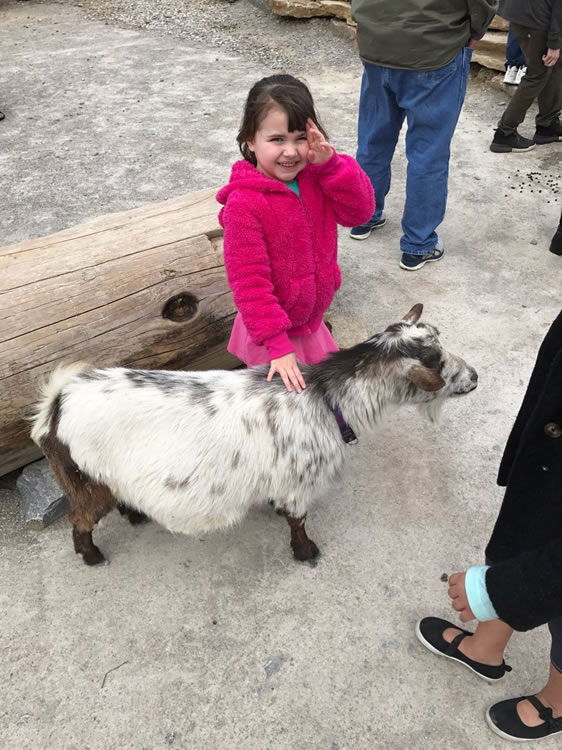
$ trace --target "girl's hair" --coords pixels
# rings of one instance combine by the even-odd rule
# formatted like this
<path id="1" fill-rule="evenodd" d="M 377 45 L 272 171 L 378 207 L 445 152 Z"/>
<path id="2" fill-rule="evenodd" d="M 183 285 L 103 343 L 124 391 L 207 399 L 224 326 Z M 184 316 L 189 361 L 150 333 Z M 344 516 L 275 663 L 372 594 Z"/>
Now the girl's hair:
<path id="1" fill-rule="evenodd" d="M 303 82 L 288 74 L 277 74 L 262 79 L 253 85 L 247 97 L 242 122 L 237 138 L 238 144 L 243 157 L 255 166 L 257 161 L 254 154 L 247 145 L 247 140 L 253 140 L 260 124 L 271 108 L 277 106 L 286 112 L 288 119 L 288 128 L 289 132 L 306 130 L 306 123 L 308 118 L 313 120 L 322 134 L 328 139 L 327 133 L 319 121 L 315 109 L 311 93 Z"/>

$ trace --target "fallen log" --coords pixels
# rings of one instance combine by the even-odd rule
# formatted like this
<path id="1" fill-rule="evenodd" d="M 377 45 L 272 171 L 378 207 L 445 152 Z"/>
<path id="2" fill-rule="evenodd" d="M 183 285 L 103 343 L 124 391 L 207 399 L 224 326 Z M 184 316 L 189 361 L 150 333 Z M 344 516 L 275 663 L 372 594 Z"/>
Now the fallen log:
<path id="1" fill-rule="evenodd" d="M 129 211 L 103 216 L 55 234 L 0 248 L 0 476 L 41 456 L 29 438 L 28 418 L 37 395 L 39 381 L 62 362 L 84 360 L 100 366 L 117 365 L 154 369 L 233 367 L 240 363 L 225 350 L 235 310 L 225 275 L 222 250 L 222 232 L 217 219 L 218 209 L 213 188 Z"/>

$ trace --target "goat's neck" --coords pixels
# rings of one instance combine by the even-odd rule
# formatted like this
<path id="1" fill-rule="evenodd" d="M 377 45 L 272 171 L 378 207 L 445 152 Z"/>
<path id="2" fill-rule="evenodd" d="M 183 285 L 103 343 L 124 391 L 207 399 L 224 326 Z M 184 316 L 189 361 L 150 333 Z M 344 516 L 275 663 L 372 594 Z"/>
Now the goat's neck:
<path id="1" fill-rule="evenodd" d="M 356 375 L 347 379 L 342 383 L 336 386 L 328 385 L 326 395 L 331 405 L 340 409 L 344 418 L 353 428 L 363 429 L 372 429 L 383 417 L 386 410 L 400 403 L 401 399 L 394 378 L 380 374 L 375 377 L 371 376 Z"/>

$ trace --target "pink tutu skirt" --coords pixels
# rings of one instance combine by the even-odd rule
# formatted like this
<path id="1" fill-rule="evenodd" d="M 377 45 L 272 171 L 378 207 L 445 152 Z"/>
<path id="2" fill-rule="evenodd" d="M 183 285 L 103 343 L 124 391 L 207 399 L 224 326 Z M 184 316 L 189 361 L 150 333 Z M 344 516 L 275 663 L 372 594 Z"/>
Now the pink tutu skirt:
<path id="1" fill-rule="evenodd" d="M 323 360 L 330 354 L 340 349 L 323 321 L 316 332 L 300 336 L 289 336 L 292 345 L 298 361 L 303 364 L 314 364 Z M 227 348 L 230 353 L 237 357 L 249 367 L 269 364 L 271 360 L 266 347 L 262 345 L 258 345 L 253 342 L 243 322 L 241 315 L 237 313 Z"/>

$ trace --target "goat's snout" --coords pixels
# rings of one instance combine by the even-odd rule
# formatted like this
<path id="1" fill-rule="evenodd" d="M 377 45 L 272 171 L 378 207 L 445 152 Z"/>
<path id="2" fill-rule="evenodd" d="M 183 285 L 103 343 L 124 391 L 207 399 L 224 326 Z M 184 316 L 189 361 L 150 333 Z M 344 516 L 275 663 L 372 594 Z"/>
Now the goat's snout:
<path id="1" fill-rule="evenodd" d="M 464 364 L 465 370 L 455 383 L 453 389 L 453 394 L 462 394 L 470 392 L 476 388 L 478 383 L 478 375 L 476 370 L 471 366 L 465 363 Z"/>

